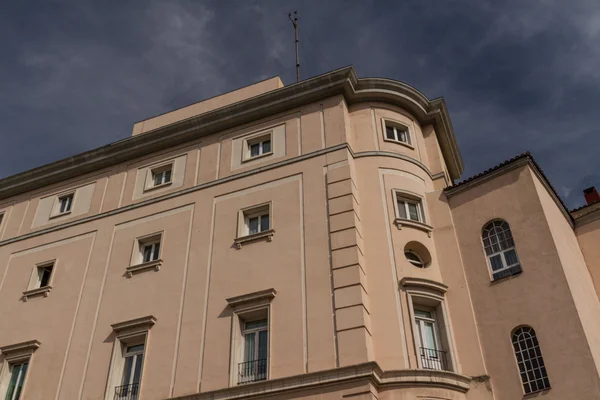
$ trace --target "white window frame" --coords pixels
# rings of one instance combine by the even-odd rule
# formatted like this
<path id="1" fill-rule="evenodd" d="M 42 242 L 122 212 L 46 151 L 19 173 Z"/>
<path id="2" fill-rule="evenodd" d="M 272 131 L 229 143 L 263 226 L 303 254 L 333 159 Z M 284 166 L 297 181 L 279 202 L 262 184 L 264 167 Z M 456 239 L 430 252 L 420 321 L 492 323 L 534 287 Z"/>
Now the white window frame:
<path id="1" fill-rule="evenodd" d="M 271 303 L 277 292 L 272 288 L 268 289 L 233 297 L 226 299 L 228 305 L 232 310 L 232 327 L 230 361 L 230 386 L 235 386 L 246 382 L 239 382 L 239 368 L 244 359 L 245 342 L 245 338 L 243 334 L 245 321 L 251 321 L 267 319 L 267 350 L 266 381 L 270 376 L 270 349 L 273 332 L 272 328 L 273 324 L 273 316 L 271 307 Z"/>
<path id="2" fill-rule="evenodd" d="M 427 267 L 427 265 L 423 258 L 416 252 L 412 250 L 405 250 L 404 254 L 405 254 L 405 257 L 410 264 L 417 268 L 423 269 Z M 409 253 L 413 255 L 418 259 L 420 264 L 418 264 L 413 260 L 409 259 L 406 255 L 408 253 Z"/>
<path id="3" fill-rule="evenodd" d="M 411 130 L 408 125 L 405 124 L 398 121 L 382 118 L 383 137 L 384 141 L 403 145 L 411 149 L 414 149 L 414 146 L 412 142 L 412 134 Z M 394 138 L 388 138 L 387 131 L 388 127 L 393 129 L 394 134 Z M 406 140 L 401 140 L 400 132 L 402 131 L 406 133 Z"/>
<path id="4" fill-rule="evenodd" d="M 144 344 L 142 364 L 140 374 L 140 381 L 138 385 L 138 393 L 136 397 L 131 398 L 131 400 L 137 400 L 141 399 L 141 391 L 143 383 L 144 366 L 147 362 L 148 356 L 150 329 L 156 323 L 156 319 L 152 315 L 112 325 L 115 337 L 112 354 L 109 377 L 105 391 L 105 400 L 114 400 L 115 396 L 115 389 L 122 385 L 123 374 L 125 365 L 125 360 L 127 348 L 132 346 Z"/>
<path id="5" fill-rule="evenodd" d="M 510 269 L 517 266 L 521 266 L 521 262 L 516 248 L 514 237 L 512 235 L 512 230 L 509 223 L 507 221 L 498 219 L 500 220 L 493 220 L 485 224 L 483 228 L 481 237 L 484 253 L 486 257 L 488 265 L 488 269 L 492 280 L 500 279 L 502 278 L 494 278 L 494 275 Z M 514 245 L 499 250 L 488 255 L 486 248 L 485 239 L 490 239 L 490 234 L 486 237 L 483 236 L 488 226 L 497 222 L 505 223 L 511 236 L 510 239 Z M 510 251 L 514 251 L 515 257 L 517 261 L 516 263 L 509 265 L 506 259 L 505 253 Z M 499 256 L 503 267 L 497 270 L 493 270 L 492 265 L 492 259 L 497 256 Z M 502 247 L 499 244 L 498 247 Z"/>
<path id="6" fill-rule="evenodd" d="M 423 208 L 423 203 L 421 198 L 419 198 L 405 194 L 406 193 L 395 191 L 395 200 L 396 214 L 398 219 L 421 223 L 425 223 Z M 416 205 L 417 216 L 416 220 L 411 217 L 409 208 L 409 204 Z M 401 204 L 399 204 L 401 201 L 404 202 L 404 212 L 407 217 L 402 217 L 400 211 Z"/>
<path id="7" fill-rule="evenodd" d="M 55 198 L 51 214 L 51 218 L 54 218 L 63 216 L 68 215 L 72 213 L 75 202 L 76 190 L 71 191 L 62 193 L 55 196 Z M 62 212 L 63 199 L 69 199 L 68 203 L 69 208 Z"/>
<path id="8" fill-rule="evenodd" d="M 18 398 L 16 396 L 16 392 L 13 392 L 13 397 L 9 400 L 24 400 L 26 395 L 27 376 L 32 366 L 33 354 L 40 346 L 40 342 L 36 340 L 32 340 L 30 341 L 12 345 L 0 347 L 0 350 L 4 356 L 4 360 L 2 364 L 0 364 L 0 398 L 4 400 L 6 398 L 13 372 L 15 366 L 27 363 L 28 365 L 23 381 L 22 389 Z M 18 374 L 21 375 L 22 371 L 21 369 Z M 17 382 L 21 378 L 17 376 Z"/>
<path id="9" fill-rule="evenodd" d="M 274 150 L 273 147 L 273 132 L 274 131 L 270 130 L 266 132 L 261 132 L 252 135 L 246 138 L 244 138 L 242 146 L 242 162 L 249 161 L 268 156 L 272 155 Z M 252 146 L 258 144 L 259 148 L 259 152 L 256 156 L 251 154 L 251 150 Z M 267 151 L 264 150 L 264 142 L 269 142 L 269 150 Z"/>
<path id="10" fill-rule="evenodd" d="M 418 347 L 437 351 L 444 351 L 440 340 L 440 336 L 436 314 L 436 308 L 419 305 L 413 305 L 413 323 L 415 324 L 416 334 L 418 341 Z M 431 349 L 426 344 L 424 341 L 425 327 L 426 324 L 430 324 L 433 328 L 433 340 L 435 348 Z M 429 318 L 418 314 L 418 312 L 429 313 Z"/>
<path id="11" fill-rule="evenodd" d="M 136 238 L 134 244 L 134 248 L 132 258 L 130 265 L 134 266 L 154 262 L 162 259 L 162 254 L 164 247 L 164 232 L 159 232 Z M 151 258 L 154 254 L 154 250 L 157 244 L 159 248 L 157 258 L 152 258 L 147 261 L 144 258 L 145 249 L 148 245 L 152 247 Z"/>
<path id="12" fill-rule="evenodd" d="M 446 307 L 445 294 L 447 290 L 447 286 L 428 279 L 405 277 L 400 282 L 400 286 L 406 292 L 409 311 L 413 336 L 413 342 L 417 365 L 419 369 L 424 369 L 420 351 L 421 341 L 417 325 L 417 319 L 415 310 L 431 311 L 436 322 L 434 326 L 438 349 L 445 352 L 446 358 L 445 362 L 447 370 L 453 372 L 460 373 L 454 341 L 451 328 L 451 324 L 448 311 Z"/>
<path id="13" fill-rule="evenodd" d="M 238 225 L 237 236 L 235 241 L 239 249 L 244 242 L 254 240 L 254 239 L 266 237 L 269 242 L 272 241 L 272 237 L 274 233 L 273 224 L 273 209 L 272 202 L 264 203 L 242 209 L 238 212 Z M 258 218 L 258 231 L 254 233 L 250 233 L 250 220 L 254 218 Z M 262 229 L 262 220 L 265 215 L 268 215 L 269 223 L 267 229 Z"/>
<path id="14" fill-rule="evenodd" d="M 36 265 L 36 278 L 35 283 L 32 289 L 37 289 L 47 287 L 52 285 L 52 281 L 55 273 L 55 261 L 52 261 Z M 49 268 L 51 269 L 47 284 L 46 285 L 42 285 L 43 272 Z"/>
<path id="15" fill-rule="evenodd" d="M 173 163 L 168 163 L 168 164 L 153 168 L 150 169 L 151 181 L 151 188 L 157 188 L 171 185 L 173 181 Z M 160 173 L 161 179 L 160 183 L 156 183 L 156 178 Z M 167 170 L 169 173 L 169 180 L 166 180 L 166 176 Z"/>

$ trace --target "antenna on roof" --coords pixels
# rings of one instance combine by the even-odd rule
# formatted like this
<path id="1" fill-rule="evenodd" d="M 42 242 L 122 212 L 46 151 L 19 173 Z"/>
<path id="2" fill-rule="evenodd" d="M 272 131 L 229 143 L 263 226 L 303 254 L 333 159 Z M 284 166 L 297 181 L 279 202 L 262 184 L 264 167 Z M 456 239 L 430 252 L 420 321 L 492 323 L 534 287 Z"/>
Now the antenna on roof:
<path id="1" fill-rule="evenodd" d="M 298 36 L 298 19 L 297 15 L 298 15 L 297 11 L 294 11 L 294 17 L 292 20 L 292 15 L 290 12 L 288 15 L 289 20 L 291 21 L 294 27 L 295 33 L 295 43 L 296 65 L 296 70 L 297 82 L 301 81 L 300 80 L 300 70 L 299 51 L 298 47 L 299 43 Z"/>

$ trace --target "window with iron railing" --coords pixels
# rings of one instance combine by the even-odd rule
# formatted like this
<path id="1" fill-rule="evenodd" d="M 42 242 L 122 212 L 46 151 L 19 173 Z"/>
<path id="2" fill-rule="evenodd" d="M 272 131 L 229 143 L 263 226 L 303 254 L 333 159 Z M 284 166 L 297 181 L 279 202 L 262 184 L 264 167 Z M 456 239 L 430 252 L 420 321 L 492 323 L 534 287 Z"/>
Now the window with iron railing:
<path id="1" fill-rule="evenodd" d="M 138 400 L 138 395 L 143 363 L 144 348 L 144 344 L 139 344 L 125 347 L 123 370 L 121 381 L 121 385 L 115 387 L 114 400 Z"/>
<path id="2" fill-rule="evenodd" d="M 435 315 L 435 310 L 425 309 L 414 309 L 416 338 L 418 342 L 420 362 L 421 368 L 425 369 L 442 370 L 449 370 L 446 351 L 442 350 L 442 343 L 439 332 Z"/>
<path id="3" fill-rule="evenodd" d="M 238 384 L 266 380 L 268 377 L 268 319 L 262 319 L 261 320 L 249 321 L 244 321 L 244 328 L 242 333 L 244 340 L 244 345 L 243 362 L 238 364 Z"/>

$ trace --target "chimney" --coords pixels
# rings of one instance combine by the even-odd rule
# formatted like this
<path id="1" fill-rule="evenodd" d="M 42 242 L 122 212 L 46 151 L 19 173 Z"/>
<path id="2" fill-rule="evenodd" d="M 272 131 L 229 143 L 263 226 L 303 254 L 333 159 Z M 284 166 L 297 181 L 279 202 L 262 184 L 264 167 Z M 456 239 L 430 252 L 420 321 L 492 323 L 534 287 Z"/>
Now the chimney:
<path id="1" fill-rule="evenodd" d="M 598 192 L 594 186 L 591 187 L 583 190 L 587 205 L 591 205 L 592 204 L 600 201 L 600 196 Z"/>

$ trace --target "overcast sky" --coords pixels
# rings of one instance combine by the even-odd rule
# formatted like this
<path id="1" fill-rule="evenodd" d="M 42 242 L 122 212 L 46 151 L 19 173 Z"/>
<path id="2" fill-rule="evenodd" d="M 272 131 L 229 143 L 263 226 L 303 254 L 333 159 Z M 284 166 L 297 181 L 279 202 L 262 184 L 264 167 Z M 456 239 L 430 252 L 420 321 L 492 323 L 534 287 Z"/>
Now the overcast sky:
<path id="1" fill-rule="evenodd" d="M 301 69 L 303 79 L 347 65 L 354 65 L 360 77 L 388 77 L 409 83 L 431 98 L 445 96 L 466 167 L 463 179 L 525 151 L 531 151 L 569 208 L 583 204 L 582 188 L 600 184 L 598 165 L 600 141 L 600 6 L 596 0 L 545 1 L 529 0 L 507 1 L 463 0 L 393 0 L 199 1 L 72 1 L 5 1 L 0 18 L 0 178 L 129 137 L 134 122 L 278 74 L 287 85 L 295 81 L 293 30 L 286 13 L 297 9 L 300 17 Z"/>

